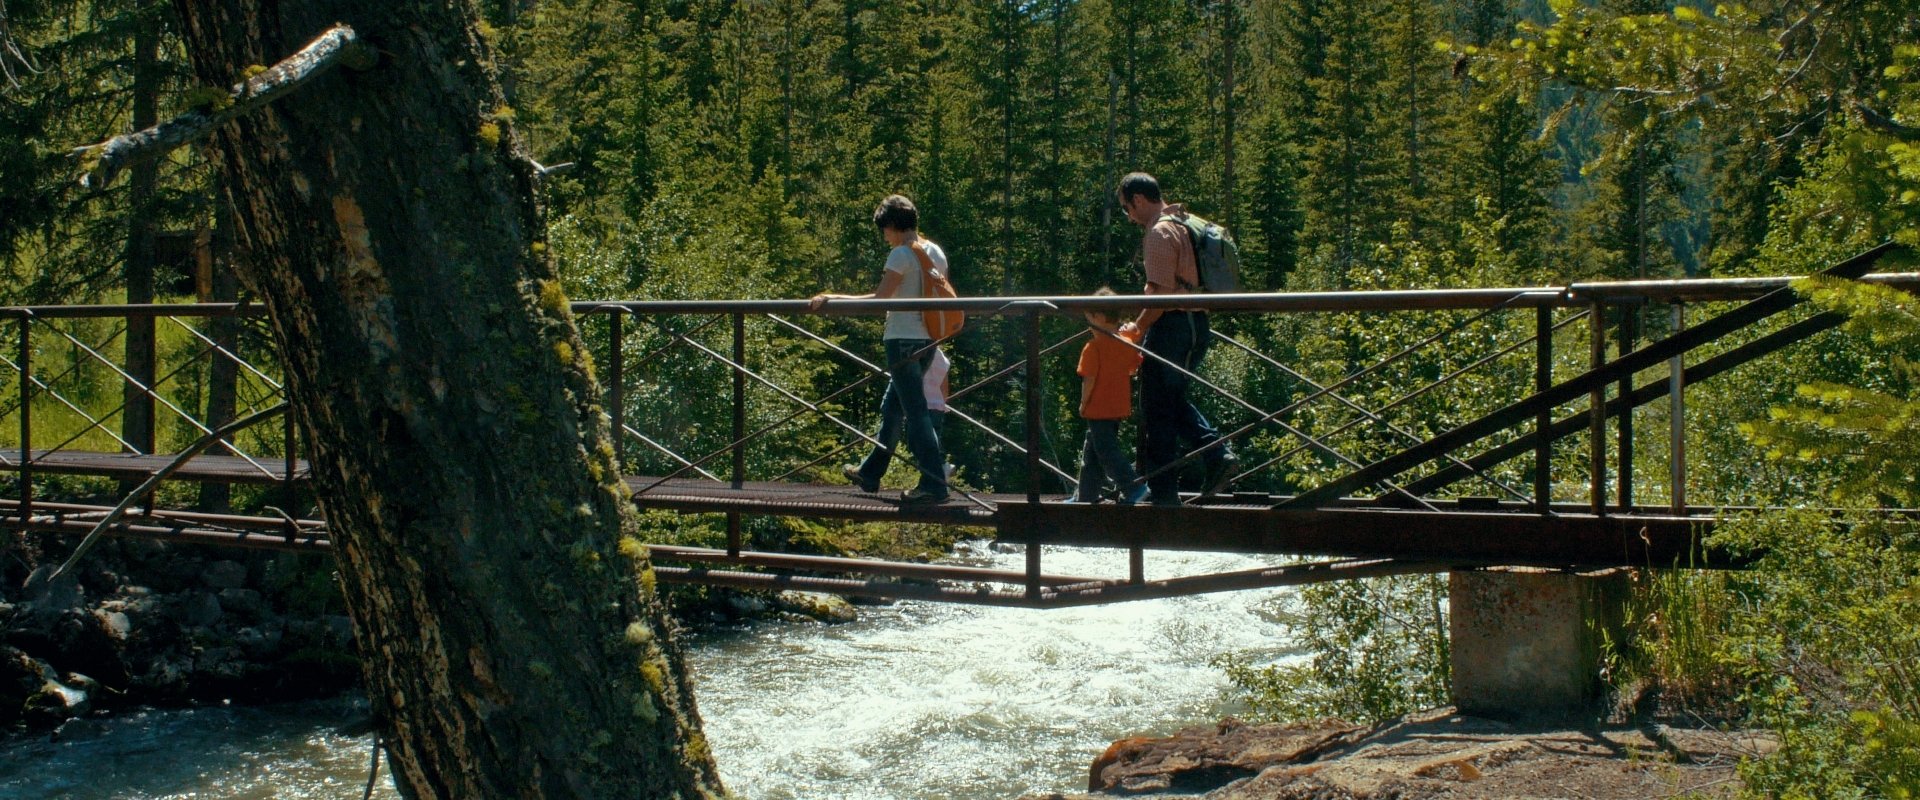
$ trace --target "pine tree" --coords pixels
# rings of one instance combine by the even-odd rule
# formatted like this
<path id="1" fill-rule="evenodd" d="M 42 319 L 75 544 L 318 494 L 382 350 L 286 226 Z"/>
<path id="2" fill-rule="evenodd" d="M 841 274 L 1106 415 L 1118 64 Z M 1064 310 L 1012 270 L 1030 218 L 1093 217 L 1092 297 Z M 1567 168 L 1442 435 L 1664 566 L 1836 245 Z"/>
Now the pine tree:
<path id="1" fill-rule="evenodd" d="M 1334 0 L 1325 5 L 1323 17 L 1327 41 L 1324 74 L 1307 82 L 1315 93 L 1314 116 L 1309 119 L 1301 206 L 1305 209 L 1301 238 L 1310 259 L 1295 271 L 1294 289 L 1340 289 L 1349 287 L 1349 274 L 1370 260 L 1377 246 L 1390 240 L 1393 215 L 1387 201 L 1393 176 L 1388 122 L 1382 118 L 1387 105 L 1385 62 L 1377 56 L 1383 48 L 1378 24 L 1386 6 L 1377 0 Z"/>

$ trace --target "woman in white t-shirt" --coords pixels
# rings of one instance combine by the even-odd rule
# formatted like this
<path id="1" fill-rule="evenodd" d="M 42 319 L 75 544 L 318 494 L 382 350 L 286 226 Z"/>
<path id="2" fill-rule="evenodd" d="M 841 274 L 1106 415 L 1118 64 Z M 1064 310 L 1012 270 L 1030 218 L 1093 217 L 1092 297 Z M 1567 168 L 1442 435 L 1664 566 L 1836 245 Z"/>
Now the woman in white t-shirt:
<path id="1" fill-rule="evenodd" d="M 936 348 L 919 311 L 888 311 L 883 336 L 890 381 L 881 405 L 881 427 L 874 437 L 880 442 L 860 465 L 843 467 L 843 473 L 864 491 L 875 492 L 891 463 L 892 449 L 903 436 L 920 474 L 918 485 L 900 498 L 907 503 L 936 503 L 946 501 L 945 460 L 924 384 L 926 371 Z M 936 271 L 947 274 L 948 258 L 938 245 L 919 236 L 917 210 L 907 197 L 891 194 L 875 210 L 873 220 L 891 247 L 881 281 L 873 293 L 864 295 L 820 294 L 812 298 L 811 307 L 816 310 L 832 299 L 914 298 L 924 296 L 917 250 L 927 255 Z"/>

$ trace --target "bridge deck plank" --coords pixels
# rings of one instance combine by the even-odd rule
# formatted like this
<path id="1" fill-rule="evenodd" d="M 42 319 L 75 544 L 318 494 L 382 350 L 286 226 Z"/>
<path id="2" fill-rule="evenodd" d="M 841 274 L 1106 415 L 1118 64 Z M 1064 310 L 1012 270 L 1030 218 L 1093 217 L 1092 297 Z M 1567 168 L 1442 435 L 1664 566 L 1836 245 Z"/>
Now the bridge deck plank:
<path id="1" fill-rule="evenodd" d="M 35 472 L 53 474 L 94 475 L 119 479 L 144 479 L 171 463 L 177 456 L 169 454 L 106 453 L 67 450 L 55 451 L 35 450 L 31 467 Z M 278 457 L 256 457 L 252 463 L 241 457 L 203 454 L 195 457 L 172 477 L 188 481 L 265 484 L 285 480 L 285 461 Z M 21 467 L 20 449 L 16 448 L 0 449 L 0 471 L 19 471 Z M 308 475 L 308 464 L 303 460 L 295 460 L 295 480 L 304 480 Z"/>

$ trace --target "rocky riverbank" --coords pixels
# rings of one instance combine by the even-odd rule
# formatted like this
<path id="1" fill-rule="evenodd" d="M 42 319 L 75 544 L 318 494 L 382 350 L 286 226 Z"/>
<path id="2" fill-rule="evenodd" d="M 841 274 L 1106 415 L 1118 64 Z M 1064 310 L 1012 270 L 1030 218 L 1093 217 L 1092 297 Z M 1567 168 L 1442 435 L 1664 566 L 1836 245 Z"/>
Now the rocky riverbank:
<path id="1" fill-rule="evenodd" d="M 328 695 L 354 685 L 359 676 L 350 623 L 333 584 L 331 560 L 323 556 L 172 546 L 137 540 L 105 541 L 80 564 L 74 575 L 49 583 L 57 553 L 17 550 L 0 590 L 0 729 L 48 730 L 84 714 L 132 705 L 176 705 L 214 700 L 271 701 Z"/>
<path id="2" fill-rule="evenodd" d="M 1413 800 L 1420 798 L 1593 798 L 1597 800 L 1676 797 L 1715 798 L 1735 796 L 1739 787 L 1735 766 L 1742 758 L 1765 756 L 1775 745 L 1767 733 L 1692 729 L 1656 724 L 1578 728 L 1512 724 L 1455 714 L 1441 708 L 1367 728 L 1333 720 L 1309 724 L 1248 724 L 1233 720 L 1185 729 L 1166 737 L 1137 737 L 1117 741 L 1090 766 L 1089 793 L 1029 795 L 1021 800 L 1093 800 L 1146 795 L 1162 800 Z"/>
<path id="3" fill-rule="evenodd" d="M 360 673 L 350 622 L 334 577 L 332 557 L 171 544 L 135 539 L 106 539 L 58 583 L 46 580 L 72 543 L 50 537 L 22 537 L 0 568 L 0 731 L 56 731 L 69 720 L 128 707 L 185 705 L 206 702 L 269 702 L 329 696 L 358 685 Z M 757 593 L 705 590 L 678 598 L 676 614 L 693 626 L 752 618 L 787 618 L 835 623 L 855 620 L 857 611 L 842 598 L 798 592 Z"/>

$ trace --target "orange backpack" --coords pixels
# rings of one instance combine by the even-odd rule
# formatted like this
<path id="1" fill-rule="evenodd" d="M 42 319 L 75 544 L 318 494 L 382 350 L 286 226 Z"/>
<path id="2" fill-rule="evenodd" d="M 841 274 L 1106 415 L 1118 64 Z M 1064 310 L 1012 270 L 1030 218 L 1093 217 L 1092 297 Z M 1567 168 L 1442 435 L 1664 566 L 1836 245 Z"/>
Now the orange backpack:
<path id="1" fill-rule="evenodd" d="M 928 298 L 958 298 L 957 292 L 946 275 L 935 268 L 930 258 L 923 249 L 911 249 L 920 264 L 922 296 Z M 922 312 L 923 322 L 931 338 L 936 341 L 946 339 L 959 333 L 964 325 L 965 315 L 961 310 L 929 310 Z"/>

